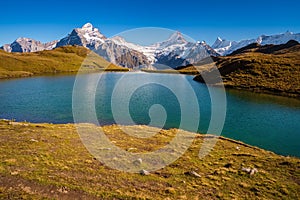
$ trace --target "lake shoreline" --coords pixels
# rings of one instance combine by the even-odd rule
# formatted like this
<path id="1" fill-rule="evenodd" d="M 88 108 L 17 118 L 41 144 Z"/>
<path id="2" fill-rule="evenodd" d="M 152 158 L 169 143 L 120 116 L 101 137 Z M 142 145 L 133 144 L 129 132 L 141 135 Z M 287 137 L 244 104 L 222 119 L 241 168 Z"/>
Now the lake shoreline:
<path id="1" fill-rule="evenodd" d="M 274 95 L 279 96 L 293 98 L 299 100 L 300 100 L 300 94 L 290 93 L 283 91 L 274 91 L 274 89 L 245 86 L 238 86 L 230 84 L 229 84 L 225 82 L 224 87 L 229 89 L 233 89 L 251 92 L 257 93 Z M 0 80 L 4 80 L 17 79 L 33 77 L 44 76 L 53 76 L 70 75 L 74 75 L 78 74 L 78 71 L 72 71 L 68 72 L 47 73 L 43 73 L 38 74 L 30 73 L 18 74 L 6 77 L 0 76 Z M 193 76 L 199 75 L 199 72 L 182 71 L 172 70 L 141 70 L 141 72 L 159 74 L 177 74 Z M 85 71 L 79 73 L 81 74 L 85 74 L 109 72 L 131 73 L 132 71 L 116 69 L 108 69 L 106 70 Z M 217 87 L 221 87 L 217 84 L 209 84 L 210 86 Z M 206 84 L 202 82 L 196 81 L 197 82 L 204 84 Z"/>
<path id="2" fill-rule="evenodd" d="M 66 123 L 59 123 L 39 122 L 31 122 L 24 120 L 26 121 L 17 121 L 13 119 L 1 119 L 0 117 L 0 123 L 3 122 L 13 126 L 21 126 L 26 127 L 30 125 L 36 126 L 43 125 L 47 125 L 45 126 L 51 125 L 55 126 L 64 125 L 69 125 L 76 126 L 79 124 L 87 124 L 101 128 L 106 127 L 116 126 L 127 127 L 138 127 L 151 128 L 159 130 L 159 128 L 146 125 L 124 125 L 114 124 L 97 125 L 90 123 L 72 123 L 74 122 Z M 299 157 L 292 155 L 285 155 L 274 152 L 271 150 L 266 149 L 254 145 L 248 144 L 242 141 L 223 136 L 217 136 L 213 134 L 210 133 L 192 132 L 186 130 L 182 130 L 185 132 L 195 134 L 200 134 L 201 136 L 215 138 L 224 140 L 243 146 L 255 149 L 262 150 L 275 154 L 279 156 L 288 157 L 292 157 L 300 159 L 300 157 Z M 173 130 L 178 128 L 169 128 L 167 129 L 162 129 L 160 130 L 168 131 Z"/>

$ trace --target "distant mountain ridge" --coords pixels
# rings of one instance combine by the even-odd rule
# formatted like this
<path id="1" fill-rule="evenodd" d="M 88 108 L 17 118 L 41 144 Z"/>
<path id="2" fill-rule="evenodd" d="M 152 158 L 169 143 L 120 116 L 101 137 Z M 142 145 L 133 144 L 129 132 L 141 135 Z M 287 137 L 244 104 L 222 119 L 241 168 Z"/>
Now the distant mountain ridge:
<path id="1" fill-rule="evenodd" d="M 238 42 L 234 41 L 229 41 L 218 37 L 212 46 L 212 47 L 215 51 L 221 55 L 227 55 L 233 52 L 250 44 L 257 43 L 263 45 L 271 44 L 275 45 L 284 44 L 291 40 L 294 40 L 300 42 L 300 33 L 295 34 L 291 32 L 288 31 L 282 34 L 270 35 L 271 36 L 262 35 L 255 39 L 252 39 L 242 40 Z"/>
<path id="2" fill-rule="evenodd" d="M 211 46 L 203 41 L 192 42 L 186 40 L 182 33 L 175 31 L 167 40 L 150 45 L 144 46 L 128 42 L 123 37 L 119 36 L 108 38 L 90 23 L 87 23 L 80 28 L 75 28 L 65 37 L 59 40 L 45 43 L 28 38 L 19 38 L 12 43 L 3 45 L 0 49 L 9 52 L 35 52 L 45 50 L 50 50 L 59 47 L 70 45 L 76 45 L 85 47 L 95 52 L 110 62 L 128 68 L 155 68 L 162 69 L 172 67 L 170 68 L 175 68 L 179 66 L 197 63 L 203 59 L 212 56 L 216 57 L 222 55 L 227 55 L 252 43 L 265 44 L 283 44 L 290 40 L 300 41 L 300 34 L 294 34 L 290 32 L 287 32 L 283 34 L 268 36 L 263 35 L 255 39 L 243 40 L 238 42 L 225 40 L 218 37 L 214 44 Z"/>
<path id="3" fill-rule="evenodd" d="M 45 50 L 50 50 L 56 47 L 56 43 L 59 42 L 55 40 L 55 41 L 44 43 L 35 40 L 30 38 L 21 37 L 17 39 L 12 43 L 10 44 L 5 44 L 4 46 L 0 47 L 0 49 L 2 49 L 8 52 L 35 52 Z"/>

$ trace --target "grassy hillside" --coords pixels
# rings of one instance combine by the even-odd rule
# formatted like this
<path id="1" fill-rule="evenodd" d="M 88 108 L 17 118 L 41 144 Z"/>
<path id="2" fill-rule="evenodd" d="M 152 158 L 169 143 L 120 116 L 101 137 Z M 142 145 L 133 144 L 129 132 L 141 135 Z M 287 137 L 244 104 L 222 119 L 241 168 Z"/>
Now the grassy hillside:
<path id="1" fill-rule="evenodd" d="M 84 47 L 76 46 L 67 46 L 65 47 L 60 47 L 53 50 L 43 51 L 31 53 L 10 53 L 0 50 L 0 78 L 4 78 L 21 77 L 49 73 L 72 72 L 77 72 L 87 55 L 90 51 Z M 107 70 L 128 71 L 128 69 L 111 64 L 99 56 L 93 54 L 93 56 L 89 56 L 89 58 L 84 67 L 86 71 L 92 71 L 103 70 L 104 67 L 109 66 Z"/>
<path id="2" fill-rule="evenodd" d="M 282 45 L 270 45 L 262 46 L 255 44 L 250 45 L 234 52 L 228 56 L 213 58 L 215 64 L 218 68 L 222 76 L 223 81 L 226 87 L 230 87 L 235 88 L 251 90 L 257 92 L 264 92 L 284 95 L 296 97 L 300 98 L 300 44 L 294 41 L 290 41 L 289 43 Z M 203 68 L 208 75 L 210 67 L 205 62 L 197 65 L 196 68 Z M 204 82 L 201 76 L 198 76 L 194 79 L 201 82 Z M 186 70 L 193 70 L 193 66 L 188 68 L 183 68 Z"/>
<path id="3" fill-rule="evenodd" d="M 73 124 L 37 124 L 12 122 L 1 120 L 0 128 L 0 199 L 93 199 L 97 198 L 102 199 L 257 199 L 300 199 L 300 160 L 297 158 L 280 156 L 270 152 L 235 141 L 221 137 L 210 154 L 203 159 L 199 159 L 198 154 L 201 145 L 204 138 L 213 138 L 205 135 L 198 135 L 191 146 L 182 157 L 169 166 L 145 176 L 143 175 L 126 173 L 111 169 L 105 166 L 91 156 L 82 144 Z M 146 139 L 134 138 L 121 132 L 116 125 L 103 127 L 105 132 L 115 144 L 122 148 L 139 152 L 152 151 L 166 144 L 175 134 L 176 130 L 162 130 L 152 138 Z M 144 126 L 126 127 L 130 131 L 146 131 L 156 129 Z M 256 168 L 258 172 L 252 175 L 242 170 L 242 168 Z M 84 125 L 95 129 L 100 128 L 93 125 Z M 196 172 L 199 176 L 192 175 L 191 171 Z M 188 138 L 191 133 L 186 133 Z"/>

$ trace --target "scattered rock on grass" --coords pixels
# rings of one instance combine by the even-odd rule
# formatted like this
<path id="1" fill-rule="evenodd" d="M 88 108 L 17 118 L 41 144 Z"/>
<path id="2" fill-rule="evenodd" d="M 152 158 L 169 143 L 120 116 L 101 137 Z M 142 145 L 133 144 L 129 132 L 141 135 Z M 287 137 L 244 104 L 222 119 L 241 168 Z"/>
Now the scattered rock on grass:
<path id="1" fill-rule="evenodd" d="M 57 192 L 64 193 L 66 193 L 64 194 L 68 193 L 68 191 L 67 187 L 63 186 L 57 190 L 59 191 Z"/>
<path id="2" fill-rule="evenodd" d="M 193 176 L 199 178 L 201 177 L 201 175 L 194 171 L 190 171 L 186 172 L 183 174 Z"/>
<path id="3" fill-rule="evenodd" d="M 246 172 L 251 175 L 253 175 L 259 171 L 255 168 L 250 169 L 252 168 L 244 168 L 243 166 L 242 171 Z"/>
<path id="4" fill-rule="evenodd" d="M 151 175 L 149 174 L 151 173 L 146 170 L 142 169 L 140 172 L 141 175 L 146 175 L 144 176 L 149 175 Z"/>
<path id="5" fill-rule="evenodd" d="M 142 160 L 143 159 L 139 158 L 132 163 L 136 165 L 141 165 L 142 164 Z"/>

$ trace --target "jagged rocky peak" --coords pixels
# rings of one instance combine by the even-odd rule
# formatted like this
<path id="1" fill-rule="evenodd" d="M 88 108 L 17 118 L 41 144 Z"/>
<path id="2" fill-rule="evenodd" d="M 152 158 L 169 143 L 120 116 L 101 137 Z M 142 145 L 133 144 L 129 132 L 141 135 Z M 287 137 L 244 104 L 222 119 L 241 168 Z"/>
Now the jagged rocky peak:
<path id="1" fill-rule="evenodd" d="M 98 28 L 95 28 L 91 23 L 87 23 L 85 24 L 80 28 L 76 29 L 79 30 L 80 30 L 86 33 L 94 34 L 95 36 L 99 36 L 101 38 L 105 39 L 106 37 L 100 32 Z"/>
<path id="2" fill-rule="evenodd" d="M 57 47 L 69 45 L 78 45 L 90 48 L 91 49 L 97 49 L 99 45 L 100 45 L 105 42 L 106 38 L 102 33 L 100 33 L 99 29 L 92 27 L 94 26 L 90 23 L 85 23 L 81 28 L 77 28 L 73 29 L 71 33 L 66 36 L 66 37 L 61 39 L 57 44 Z"/>
<path id="3" fill-rule="evenodd" d="M 87 23 L 83 25 L 82 28 L 78 28 L 76 29 L 78 33 L 84 34 L 83 35 L 88 41 L 91 40 L 97 40 L 102 39 L 100 40 L 105 40 L 106 38 L 99 30 L 99 29 L 94 27 L 91 23 Z"/>
<path id="4" fill-rule="evenodd" d="M 213 48 L 217 48 L 223 43 L 223 39 L 219 37 L 217 37 L 217 39 L 215 41 L 212 46 Z"/>
<path id="5" fill-rule="evenodd" d="M 212 48 L 216 49 L 219 48 L 223 48 L 231 45 L 231 41 L 229 41 L 225 39 L 223 39 L 219 37 L 217 37 L 216 41 L 213 43 Z"/>
<path id="6" fill-rule="evenodd" d="M 180 44 L 187 43 L 186 39 L 184 37 L 181 32 L 177 31 L 175 32 L 171 35 L 167 41 L 168 42 L 172 42 L 178 44 Z"/>
<path id="7" fill-rule="evenodd" d="M 201 41 L 197 41 L 196 44 L 199 45 L 207 45 L 207 43 L 203 40 Z"/>

